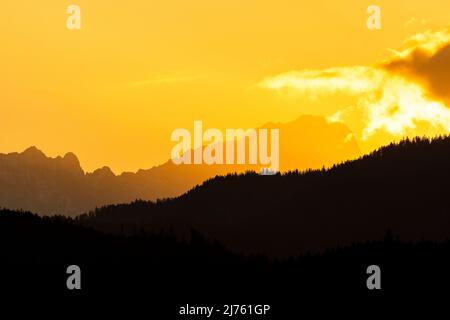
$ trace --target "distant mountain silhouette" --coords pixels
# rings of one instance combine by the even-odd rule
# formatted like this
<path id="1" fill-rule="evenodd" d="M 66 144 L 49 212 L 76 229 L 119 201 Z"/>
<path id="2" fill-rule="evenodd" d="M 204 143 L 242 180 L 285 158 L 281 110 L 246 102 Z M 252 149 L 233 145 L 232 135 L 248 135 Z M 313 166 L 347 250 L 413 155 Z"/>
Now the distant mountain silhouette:
<path id="1" fill-rule="evenodd" d="M 219 175 L 249 170 L 260 171 L 259 166 L 239 165 L 174 165 L 170 160 L 163 164 L 147 170 L 140 170 L 135 173 L 123 173 L 117 176 L 106 166 L 91 173 L 84 173 L 76 156 L 70 152 L 63 157 L 49 158 L 34 146 L 21 153 L 0 154 L 0 207 L 29 210 L 41 214 L 63 214 L 74 216 L 104 205 L 129 202 L 138 199 L 150 200 L 178 196 L 209 178 Z M 280 152 L 281 170 L 319 168 L 360 156 L 360 151 L 348 128 L 341 124 L 329 123 L 322 117 L 312 116 L 303 116 L 295 121 L 284 124 L 267 124 L 262 128 L 280 128 Z"/>
<path id="2" fill-rule="evenodd" d="M 450 236 L 450 199 L 448 195 L 448 184 L 450 180 L 450 137 L 431 140 L 421 139 L 408 140 L 382 148 L 368 156 L 336 166 L 328 170 L 321 170 L 264 176 L 252 173 L 219 177 L 209 180 L 178 198 L 155 202 L 138 201 L 131 204 L 108 206 L 78 218 L 81 223 L 106 232 L 121 233 L 134 233 L 138 230 L 152 231 L 169 230 L 184 238 L 192 227 L 209 237 L 216 239 L 232 250 L 256 253 L 260 252 L 278 256 L 295 255 L 309 251 L 313 252 L 334 246 L 382 239 L 389 228 L 403 240 L 414 241 L 424 239 L 442 241 Z"/>

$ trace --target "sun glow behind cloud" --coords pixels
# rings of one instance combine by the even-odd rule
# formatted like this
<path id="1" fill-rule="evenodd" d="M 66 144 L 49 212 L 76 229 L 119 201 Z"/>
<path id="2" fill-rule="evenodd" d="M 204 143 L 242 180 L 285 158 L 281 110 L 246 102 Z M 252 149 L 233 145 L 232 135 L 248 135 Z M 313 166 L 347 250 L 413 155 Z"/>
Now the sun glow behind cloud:
<path id="1" fill-rule="evenodd" d="M 388 63 L 401 59 L 406 61 L 414 54 L 419 51 L 431 56 L 439 49 L 450 42 L 450 33 L 446 30 L 435 32 L 428 31 L 411 37 L 404 43 L 410 46 L 401 51 L 395 51 L 395 57 L 378 65 L 330 68 L 323 70 L 292 71 L 269 78 L 264 79 L 259 85 L 260 87 L 280 92 L 291 91 L 314 98 L 337 93 L 344 93 L 356 97 L 356 105 L 345 112 L 360 112 L 363 116 L 363 130 L 357 134 L 361 139 L 366 140 L 376 133 L 383 131 L 395 137 L 419 134 L 415 131 L 419 123 L 425 123 L 435 130 L 432 132 L 446 133 L 450 132 L 450 109 L 443 102 L 433 98 L 431 94 L 419 83 L 402 74 L 395 73 L 385 67 Z M 340 121 L 345 122 L 342 109 L 329 117 L 329 121 Z"/>

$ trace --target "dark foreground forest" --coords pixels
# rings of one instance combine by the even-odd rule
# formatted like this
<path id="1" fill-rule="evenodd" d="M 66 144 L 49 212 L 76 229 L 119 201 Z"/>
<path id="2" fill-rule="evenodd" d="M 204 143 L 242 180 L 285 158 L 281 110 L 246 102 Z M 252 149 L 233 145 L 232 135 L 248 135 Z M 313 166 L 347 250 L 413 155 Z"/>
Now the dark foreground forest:
<path id="1" fill-rule="evenodd" d="M 441 293 L 450 285 L 450 216 L 448 191 L 450 154 L 450 138 L 440 138 L 432 141 L 420 139 L 389 146 L 361 159 L 326 170 L 271 176 L 259 176 L 252 173 L 215 178 L 177 198 L 154 202 L 137 201 L 131 204 L 105 207 L 74 219 L 60 216 L 39 217 L 30 213 L 5 210 L 0 211 L 0 227 L 2 290 L 9 292 L 87 297 L 110 296 L 145 299 L 148 306 L 167 315 L 163 319 L 175 319 L 177 308 L 185 303 L 208 303 L 273 304 L 276 315 L 296 314 L 299 302 L 350 296 L 366 299 L 373 302 L 390 297 Z M 82 269 L 82 290 L 69 291 L 66 286 L 66 267 L 77 264 Z M 369 290 L 366 285 L 369 265 L 378 265 L 381 270 L 381 290 Z"/>
<path id="2" fill-rule="evenodd" d="M 393 303 L 405 297 L 421 297 L 445 294 L 450 284 L 450 241 L 438 243 L 426 241 L 411 243 L 402 242 L 388 231 L 382 241 L 375 241 L 331 249 L 315 255 L 307 254 L 291 258 L 270 260 L 262 256 L 245 256 L 231 253 L 216 242 L 210 242 L 193 229 L 189 238 L 181 241 L 168 234 L 107 235 L 79 226 L 72 220 L 58 217 L 42 218 L 31 214 L 2 210 L 0 216 L 0 241 L 2 245 L 0 272 L 2 276 L 1 292 L 13 297 L 28 298 L 65 299 L 73 303 L 81 301 L 120 301 L 119 307 L 131 302 L 152 315 L 163 315 L 160 319 L 177 319 L 178 308 L 186 303 L 216 305 L 229 303 L 250 304 L 270 304 L 272 308 L 271 316 L 263 319 L 279 319 L 283 316 L 300 315 L 306 309 L 326 301 L 345 301 L 347 310 L 354 310 L 357 304 L 381 306 L 380 303 Z M 81 290 L 68 290 L 66 286 L 67 267 L 74 264 L 81 267 Z M 367 290 L 367 267 L 374 264 L 381 268 L 381 290 Z"/>

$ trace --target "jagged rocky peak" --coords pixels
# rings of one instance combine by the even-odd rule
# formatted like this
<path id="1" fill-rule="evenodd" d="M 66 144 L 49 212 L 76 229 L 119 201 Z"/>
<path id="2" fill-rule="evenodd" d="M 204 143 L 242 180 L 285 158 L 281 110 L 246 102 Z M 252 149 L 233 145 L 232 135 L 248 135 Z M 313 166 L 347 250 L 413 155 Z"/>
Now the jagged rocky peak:
<path id="1" fill-rule="evenodd" d="M 21 153 L 21 155 L 30 158 L 35 159 L 42 158 L 42 159 L 46 158 L 46 155 L 40 150 L 36 147 L 35 146 L 31 146 Z"/>
<path id="2" fill-rule="evenodd" d="M 73 171 L 74 171 L 85 174 L 81 166 L 80 162 L 78 158 L 74 153 L 70 152 L 67 152 L 62 159 L 63 166 Z"/>
<path id="3" fill-rule="evenodd" d="M 64 162 L 72 164 L 75 166 L 80 166 L 80 164 L 79 160 L 75 154 L 71 152 L 69 152 L 64 155 L 63 160 Z"/>
<path id="4" fill-rule="evenodd" d="M 98 169 L 93 172 L 92 175 L 97 176 L 107 177 L 108 176 L 115 176 L 115 175 L 111 169 L 107 166 L 105 166 L 103 167 Z"/>

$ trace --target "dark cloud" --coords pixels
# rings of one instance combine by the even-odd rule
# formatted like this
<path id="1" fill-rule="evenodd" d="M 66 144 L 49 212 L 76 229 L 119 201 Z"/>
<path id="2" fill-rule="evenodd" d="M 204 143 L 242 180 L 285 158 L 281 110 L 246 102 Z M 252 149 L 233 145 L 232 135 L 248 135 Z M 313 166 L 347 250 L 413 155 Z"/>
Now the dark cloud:
<path id="1" fill-rule="evenodd" d="M 385 69 L 391 72 L 405 76 L 421 84 L 434 98 L 440 100 L 445 103 L 447 107 L 450 107 L 450 43 L 431 53 L 418 48 L 405 58 L 401 58 L 395 59 L 383 65 Z"/>

